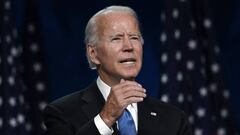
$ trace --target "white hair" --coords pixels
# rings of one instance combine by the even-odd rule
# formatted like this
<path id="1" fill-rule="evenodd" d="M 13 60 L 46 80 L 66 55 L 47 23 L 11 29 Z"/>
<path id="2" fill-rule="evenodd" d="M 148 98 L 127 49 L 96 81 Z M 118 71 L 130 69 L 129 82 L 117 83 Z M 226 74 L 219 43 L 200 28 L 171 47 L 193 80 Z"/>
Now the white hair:
<path id="1" fill-rule="evenodd" d="M 101 10 L 91 17 L 86 26 L 85 31 L 85 44 L 87 49 L 87 45 L 91 44 L 92 45 L 96 45 L 96 42 L 97 44 L 99 34 L 98 33 L 98 27 L 97 23 L 98 19 L 96 19 L 98 16 L 103 15 L 108 13 L 119 12 L 126 13 L 133 16 L 136 20 L 139 28 L 140 28 L 138 18 L 135 11 L 132 8 L 124 6 L 110 6 Z M 91 61 L 87 52 L 86 53 L 86 54 L 90 68 L 92 69 L 96 69 L 96 65 Z M 140 36 L 142 44 L 144 42 L 140 31 Z"/>

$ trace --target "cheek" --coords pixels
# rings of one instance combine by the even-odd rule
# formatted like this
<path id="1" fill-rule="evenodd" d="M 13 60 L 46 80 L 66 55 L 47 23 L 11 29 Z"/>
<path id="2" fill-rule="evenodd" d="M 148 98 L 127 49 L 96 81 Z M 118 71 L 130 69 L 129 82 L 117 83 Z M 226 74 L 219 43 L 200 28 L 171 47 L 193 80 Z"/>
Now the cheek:
<path id="1" fill-rule="evenodd" d="M 108 64 L 113 64 L 114 61 L 116 61 L 117 55 L 118 54 L 117 51 L 113 50 L 115 49 L 107 48 L 108 49 L 105 48 L 100 50 L 99 50 L 98 54 L 98 58 L 101 62 L 101 63 L 105 64 L 103 63 L 110 65 Z"/>
<path id="2" fill-rule="evenodd" d="M 137 54 L 140 58 L 141 60 L 142 58 L 142 56 L 143 52 L 142 47 L 139 47 L 137 50 Z"/>
<path id="3" fill-rule="evenodd" d="M 143 52 L 142 48 L 140 48 L 138 52 L 139 61 L 139 65 L 141 68 L 142 64 Z"/>

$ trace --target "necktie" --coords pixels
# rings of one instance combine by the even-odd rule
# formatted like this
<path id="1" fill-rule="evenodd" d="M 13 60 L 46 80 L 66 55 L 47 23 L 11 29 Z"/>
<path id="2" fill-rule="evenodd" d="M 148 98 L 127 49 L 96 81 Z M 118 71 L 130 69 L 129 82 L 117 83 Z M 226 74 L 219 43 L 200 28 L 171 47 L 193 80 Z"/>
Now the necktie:
<path id="1" fill-rule="evenodd" d="M 118 120 L 119 128 L 120 135 L 137 135 L 135 125 L 132 117 L 130 113 L 126 108 L 123 112 L 123 113 Z"/>

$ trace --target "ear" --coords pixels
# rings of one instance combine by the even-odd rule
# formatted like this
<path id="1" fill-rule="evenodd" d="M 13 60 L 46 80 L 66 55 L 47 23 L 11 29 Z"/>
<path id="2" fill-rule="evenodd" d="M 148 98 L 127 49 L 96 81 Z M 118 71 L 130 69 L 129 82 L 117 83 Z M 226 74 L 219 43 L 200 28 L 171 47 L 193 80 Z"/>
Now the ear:
<path id="1" fill-rule="evenodd" d="M 94 64 L 99 65 L 100 64 L 100 60 L 99 62 L 97 54 L 97 49 L 95 45 L 89 44 L 87 46 L 87 51 L 89 58 Z"/>

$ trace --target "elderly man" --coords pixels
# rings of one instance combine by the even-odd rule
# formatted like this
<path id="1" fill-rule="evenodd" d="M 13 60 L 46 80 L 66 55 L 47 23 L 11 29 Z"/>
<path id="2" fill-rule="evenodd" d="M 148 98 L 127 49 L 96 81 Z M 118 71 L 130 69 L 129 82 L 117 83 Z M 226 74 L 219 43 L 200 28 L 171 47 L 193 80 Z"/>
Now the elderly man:
<path id="1" fill-rule="evenodd" d="M 99 77 L 90 86 L 85 89 L 66 96 L 55 101 L 48 105 L 44 112 L 45 120 L 45 124 L 47 128 L 46 135 L 109 135 L 113 134 L 126 135 L 190 135 L 191 131 L 184 113 L 180 110 L 167 104 L 146 96 L 146 91 L 141 84 L 137 83 L 135 79 L 141 68 L 142 63 L 143 39 L 139 28 L 139 24 L 136 13 L 131 8 L 122 6 L 110 6 L 96 13 L 89 21 L 86 27 L 85 36 L 85 40 L 87 52 L 87 57 L 91 68 L 97 70 Z"/>

